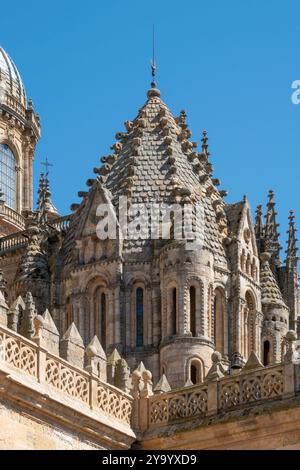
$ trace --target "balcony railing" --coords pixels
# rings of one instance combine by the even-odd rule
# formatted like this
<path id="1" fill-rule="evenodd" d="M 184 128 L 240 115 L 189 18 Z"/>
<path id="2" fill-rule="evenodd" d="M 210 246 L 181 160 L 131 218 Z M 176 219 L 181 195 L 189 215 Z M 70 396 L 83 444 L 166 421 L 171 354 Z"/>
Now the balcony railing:
<path id="1" fill-rule="evenodd" d="M 19 232 L 5 236 L 0 238 L 0 254 L 2 254 L 6 252 L 27 246 L 29 241 L 28 236 L 26 236 L 26 231 L 21 231 L 23 232 Z"/>
<path id="2" fill-rule="evenodd" d="M 18 334 L 4 327 L 0 326 L 0 371 L 2 363 L 21 374 L 28 376 L 35 382 L 46 384 L 57 392 L 69 397 L 80 402 L 88 408 L 98 412 L 99 422 L 102 414 L 110 419 L 113 427 L 113 420 L 115 419 L 124 425 L 130 427 L 133 398 L 128 394 L 113 386 L 101 381 L 98 377 L 84 370 L 74 366 L 60 357 L 54 355 L 39 346 L 34 342 L 25 338 Z"/>
<path id="3" fill-rule="evenodd" d="M 72 215 L 68 215 L 66 216 L 60 217 L 52 221 L 51 221 L 50 225 L 60 231 L 65 231 L 69 228 L 71 220 Z"/>
<path id="4" fill-rule="evenodd" d="M 13 223 L 16 227 L 22 230 L 24 230 L 25 226 L 25 222 L 24 217 L 10 207 L 4 205 L 1 209 L 1 213 L 0 214 L 2 218 L 8 220 L 8 221 Z"/>
<path id="5" fill-rule="evenodd" d="M 300 385 L 300 364 L 283 363 L 278 365 L 242 372 L 234 376 L 224 377 L 214 381 L 210 381 L 194 386 L 149 397 L 149 402 L 145 404 L 148 408 L 148 428 L 151 429 L 185 421 L 194 418 L 201 418 L 260 404 L 268 401 L 281 400 L 299 393 Z"/>

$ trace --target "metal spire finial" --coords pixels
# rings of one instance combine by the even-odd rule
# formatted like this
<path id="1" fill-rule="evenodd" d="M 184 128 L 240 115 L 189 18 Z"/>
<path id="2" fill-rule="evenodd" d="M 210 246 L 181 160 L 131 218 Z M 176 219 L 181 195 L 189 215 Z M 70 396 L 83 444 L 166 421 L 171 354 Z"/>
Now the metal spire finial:
<path id="1" fill-rule="evenodd" d="M 156 84 L 155 80 L 156 74 L 156 70 L 155 51 L 155 32 L 154 25 L 153 25 L 152 44 L 152 58 L 151 63 L 152 81 L 151 86 L 152 88 L 156 88 Z"/>
<path id="2" fill-rule="evenodd" d="M 49 163 L 48 159 L 46 156 L 45 162 L 41 162 L 42 165 L 45 166 L 46 170 L 45 175 L 47 177 L 49 173 L 49 167 L 54 165 L 50 163 Z"/>

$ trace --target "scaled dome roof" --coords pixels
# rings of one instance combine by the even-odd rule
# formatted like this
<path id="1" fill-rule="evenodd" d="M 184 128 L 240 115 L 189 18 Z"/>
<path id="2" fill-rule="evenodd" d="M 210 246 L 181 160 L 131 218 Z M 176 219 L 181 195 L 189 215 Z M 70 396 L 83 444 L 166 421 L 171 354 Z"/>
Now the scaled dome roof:
<path id="1" fill-rule="evenodd" d="M 21 78 L 16 66 L 12 60 L 2 47 L 0 47 L 0 104 L 3 99 L 3 104 L 8 105 L 6 106 L 11 107 L 16 111 L 18 111 L 19 107 L 18 105 L 21 105 L 21 108 L 27 108 L 27 103 L 25 89 Z"/>

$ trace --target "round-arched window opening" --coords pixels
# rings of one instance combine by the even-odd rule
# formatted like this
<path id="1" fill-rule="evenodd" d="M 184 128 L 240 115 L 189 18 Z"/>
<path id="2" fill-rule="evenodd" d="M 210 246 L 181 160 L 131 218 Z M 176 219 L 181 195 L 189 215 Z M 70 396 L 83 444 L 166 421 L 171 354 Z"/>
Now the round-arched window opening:
<path id="1" fill-rule="evenodd" d="M 268 366 L 271 362 L 271 353 L 270 342 L 267 340 L 265 340 L 263 346 L 263 364 L 264 366 Z"/>
<path id="2" fill-rule="evenodd" d="M 0 144 L 0 188 L 3 193 L 4 197 L 4 201 L 6 205 L 15 210 L 16 210 L 16 161 L 15 157 L 13 153 L 7 144 Z"/>
<path id="3" fill-rule="evenodd" d="M 190 365 L 190 379 L 194 386 L 195 385 L 202 382 L 202 375 L 201 364 L 199 360 L 193 360 Z"/>

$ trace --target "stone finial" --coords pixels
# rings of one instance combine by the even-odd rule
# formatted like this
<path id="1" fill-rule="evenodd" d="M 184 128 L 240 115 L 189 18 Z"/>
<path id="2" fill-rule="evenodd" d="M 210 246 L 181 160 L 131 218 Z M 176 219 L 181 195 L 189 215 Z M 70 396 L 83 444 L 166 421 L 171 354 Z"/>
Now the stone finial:
<path id="1" fill-rule="evenodd" d="M 88 372 L 97 375 L 102 381 L 107 382 L 107 372 L 106 368 L 107 364 L 107 360 L 106 355 L 97 336 L 95 335 L 87 347 L 85 352 L 87 359 L 87 364 L 85 368 Z"/>
<path id="2" fill-rule="evenodd" d="M 295 331 L 291 330 L 289 330 L 286 335 L 285 338 L 287 346 L 287 349 L 285 354 L 283 358 L 285 362 L 298 362 L 300 358 L 300 356 L 295 347 L 295 343 L 297 340 L 297 335 Z"/>
<path id="3" fill-rule="evenodd" d="M 140 374 L 142 375 L 143 387 L 140 393 L 140 396 L 143 398 L 147 398 L 153 395 L 152 385 L 153 387 L 152 378 L 152 374 L 149 370 L 145 370 Z"/>
<path id="4" fill-rule="evenodd" d="M 131 378 L 132 386 L 131 391 L 131 395 L 135 398 L 139 398 L 140 394 L 140 391 L 142 387 L 141 380 L 142 382 L 142 374 L 136 368 L 136 370 L 132 372 Z"/>
<path id="5" fill-rule="evenodd" d="M 190 380 L 192 379 L 188 378 L 184 385 L 185 389 L 186 387 L 190 387 L 194 385 L 194 383 Z"/>
<path id="6" fill-rule="evenodd" d="M 115 348 L 108 358 L 107 361 L 107 379 L 110 384 L 114 385 L 115 375 L 116 365 L 119 360 L 121 360 L 121 357 L 117 349 Z"/>
<path id="7" fill-rule="evenodd" d="M 251 351 L 247 361 L 242 370 L 243 372 L 245 371 L 257 369 L 265 367 L 263 365 L 256 354 L 255 351 Z"/>
<path id="8" fill-rule="evenodd" d="M 217 380 L 218 379 L 223 377 L 225 372 L 221 362 L 222 360 L 222 354 L 217 351 L 216 351 L 211 355 L 212 363 L 213 363 L 206 377 L 205 376 L 205 381 Z"/>
<path id="9" fill-rule="evenodd" d="M 163 393 L 171 391 L 171 387 L 170 387 L 169 383 L 165 374 L 163 374 L 160 379 L 156 385 L 153 390 L 156 393 Z"/>
<path id="10" fill-rule="evenodd" d="M 140 373 L 141 373 L 146 370 L 146 368 L 143 362 L 141 361 L 138 366 L 137 369 Z"/>
<path id="11" fill-rule="evenodd" d="M 78 331 L 74 322 L 73 322 L 65 333 L 63 337 L 60 342 L 60 356 L 74 365 L 81 368 L 83 367 L 84 359 L 84 346 L 83 341 Z"/>
<path id="12" fill-rule="evenodd" d="M 7 317 L 7 324 L 8 328 L 9 328 L 16 332 L 18 331 L 18 327 L 19 321 L 20 312 L 25 310 L 25 304 L 21 296 L 18 296 L 16 300 L 13 303 L 8 312 Z"/>
<path id="13" fill-rule="evenodd" d="M 287 253 L 286 263 L 288 268 L 297 267 L 298 258 L 297 253 L 298 250 L 297 245 L 296 231 L 294 219 L 295 219 L 294 212 L 293 210 L 290 210 L 289 221 L 289 228 L 287 232 L 288 234 L 287 246 L 286 255 Z"/>
<path id="14" fill-rule="evenodd" d="M 43 336 L 44 320 L 42 316 L 40 315 L 36 315 L 33 319 L 33 321 L 35 332 L 33 337 L 32 338 L 33 341 L 37 343 L 38 347 L 39 346 L 45 347 L 46 345 Z"/>
<path id="15" fill-rule="evenodd" d="M 46 348 L 52 353 L 56 355 L 59 355 L 59 340 L 60 338 L 58 330 L 48 309 L 46 309 L 43 315 L 44 324 L 43 329 L 43 337 L 45 341 Z"/>
<path id="16" fill-rule="evenodd" d="M 108 358 L 108 363 L 110 364 L 114 364 L 114 366 L 117 362 L 117 361 L 121 359 L 121 357 L 117 349 L 115 348 Z"/>
<path id="17" fill-rule="evenodd" d="M 27 292 L 25 299 L 25 307 L 23 316 L 21 320 L 20 333 L 22 335 L 30 339 L 34 336 L 35 332 L 34 323 L 34 318 L 36 315 L 36 310 L 34 301 L 31 292 Z"/>
<path id="18" fill-rule="evenodd" d="M 243 359 L 240 353 L 236 352 L 232 354 L 231 359 L 231 364 L 230 368 L 234 370 L 237 370 L 242 368 L 244 364 Z"/>
<path id="19" fill-rule="evenodd" d="M 115 386 L 119 388 L 127 393 L 129 393 L 129 392 L 131 388 L 130 369 L 125 359 L 122 358 L 117 361 L 116 365 L 114 381 Z"/>

